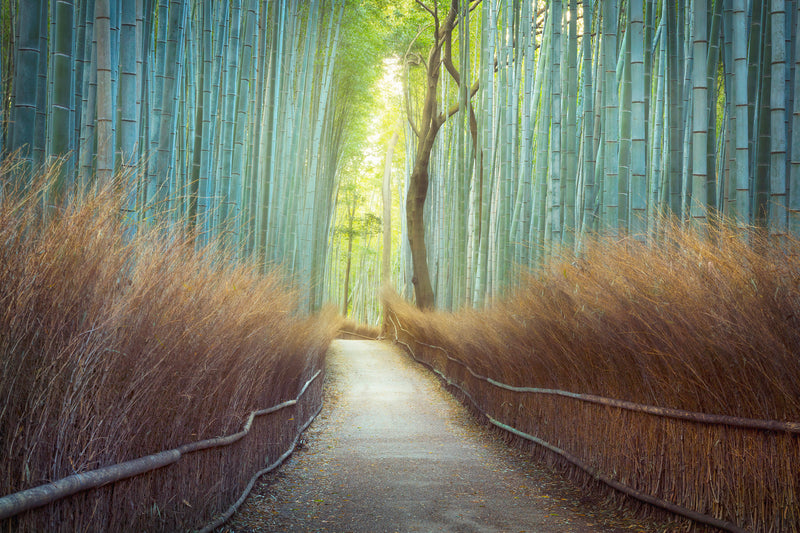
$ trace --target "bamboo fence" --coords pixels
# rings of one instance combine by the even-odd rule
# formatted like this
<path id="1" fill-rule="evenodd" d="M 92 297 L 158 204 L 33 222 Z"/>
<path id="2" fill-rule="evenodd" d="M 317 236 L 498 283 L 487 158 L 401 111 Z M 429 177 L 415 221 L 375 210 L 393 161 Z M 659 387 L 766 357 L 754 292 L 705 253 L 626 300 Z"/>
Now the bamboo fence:
<path id="1" fill-rule="evenodd" d="M 429 367 L 493 425 L 523 440 L 537 457 L 552 465 L 566 466 L 573 478 L 591 485 L 599 483 L 649 506 L 689 519 L 688 528 L 705 525 L 732 532 L 800 532 L 800 423 L 746 418 L 685 411 L 560 390 L 510 386 L 475 372 L 458 358 L 458 346 L 439 346 L 426 342 L 426 331 L 401 325 L 397 315 L 388 314 L 388 336 L 403 346 L 415 360 Z"/>
<path id="2" fill-rule="evenodd" d="M 296 398 L 271 407 L 251 412 L 241 431 L 234 434 L 185 444 L 176 448 L 91 471 L 78 473 L 48 484 L 0 497 L 0 531 L 73 531 L 78 530 L 111 531 L 133 530 L 160 531 L 192 530 L 211 531 L 229 519 L 245 499 L 258 477 L 276 468 L 293 452 L 302 433 L 318 414 L 322 406 L 322 370 L 317 370 L 300 390 Z"/>

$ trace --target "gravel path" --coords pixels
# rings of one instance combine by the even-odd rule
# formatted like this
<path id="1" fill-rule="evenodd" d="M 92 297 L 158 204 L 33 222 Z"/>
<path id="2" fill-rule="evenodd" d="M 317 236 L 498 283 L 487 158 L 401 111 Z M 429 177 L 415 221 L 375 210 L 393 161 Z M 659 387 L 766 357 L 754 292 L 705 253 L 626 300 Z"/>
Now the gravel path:
<path id="1" fill-rule="evenodd" d="M 232 532 L 269 531 L 335 532 L 571 532 L 650 531 L 664 529 L 622 517 L 600 508 L 555 474 L 525 460 L 476 423 L 469 413 L 443 389 L 439 381 L 391 345 L 374 341 L 339 341 L 335 341 L 328 357 L 325 409 L 306 433 L 305 444 L 279 472 L 263 479 L 224 531 Z"/>

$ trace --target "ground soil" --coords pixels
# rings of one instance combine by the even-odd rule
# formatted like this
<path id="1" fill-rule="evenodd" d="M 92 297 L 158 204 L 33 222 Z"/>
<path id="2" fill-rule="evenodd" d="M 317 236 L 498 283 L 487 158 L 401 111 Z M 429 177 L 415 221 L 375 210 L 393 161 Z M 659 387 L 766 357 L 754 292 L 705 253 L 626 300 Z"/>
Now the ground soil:
<path id="1" fill-rule="evenodd" d="M 558 475 L 505 445 L 495 434 L 476 422 L 472 415 L 445 390 L 439 380 L 390 344 L 373 341 L 339 341 L 335 341 L 329 354 L 326 380 L 325 409 L 304 436 L 304 444 L 279 471 L 260 480 L 241 509 L 222 530 L 229 532 L 278 531 L 319 532 L 579 532 L 669 531 L 670 524 L 633 519 L 605 506 Z"/>

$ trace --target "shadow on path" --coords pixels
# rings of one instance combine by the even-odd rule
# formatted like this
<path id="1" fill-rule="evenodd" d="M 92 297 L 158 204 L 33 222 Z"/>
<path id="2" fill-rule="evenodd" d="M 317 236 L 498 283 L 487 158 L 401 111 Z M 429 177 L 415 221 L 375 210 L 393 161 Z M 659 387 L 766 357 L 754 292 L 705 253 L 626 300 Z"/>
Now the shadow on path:
<path id="1" fill-rule="evenodd" d="M 306 445 L 276 474 L 263 479 L 225 530 L 240 532 L 258 531 L 357 532 L 572 532 L 647 531 L 651 528 L 597 509 L 587 503 L 576 489 L 567 487 L 563 480 L 542 468 L 522 460 L 474 421 L 468 411 L 443 389 L 439 381 L 391 345 L 375 341 L 340 341 L 335 341 L 328 356 L 325 409 L 306 434 Z"/>

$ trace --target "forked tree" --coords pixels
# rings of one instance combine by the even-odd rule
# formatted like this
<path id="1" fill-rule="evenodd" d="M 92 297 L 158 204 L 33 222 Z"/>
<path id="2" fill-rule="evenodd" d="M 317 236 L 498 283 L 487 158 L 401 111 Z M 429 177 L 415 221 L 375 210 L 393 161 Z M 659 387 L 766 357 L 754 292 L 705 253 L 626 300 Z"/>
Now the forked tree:
<path id="1" fill-rule="evenodd" d="M 453 31 L 458 27 L 459 17 L 467 17 L 482 0 L 464 0 L 463 11 L 459 9 L 459 0 L 451 0 L 446 16 L 441 18 L 437 0 L 430 7 L 420 0 L 416 0 L 417 4 L 431 15 L 433 22 L 433 43 L 426 60 L 415 55 L 418 62 L 422 63 L 426 72 L 426 86 L 420 120 L 415 120 L 409 106 L 408 120 L 418 142 L 413 169 L 410 177 L 406 202 L 406 210 L 409 246 L 411 251 L 415 297 L 417 306 L 422 309 L 434 308 L 434 296 L 427 261 L 427 250 L 425 241 L 424 208 L 428 192 L 430 155 L 438 132 L 447 119 L 458 112 L 480 88 L 477 80 L 471 88 L 466 102 L 461 101 L 440 112 L 438 97 L 440 78 L 443 66 L 459 88 L 468 81 L 462 79 L 452 60 L 452 49 Z M 410 63 L 410 47 L 406 57 L 406 64 Z"/>

